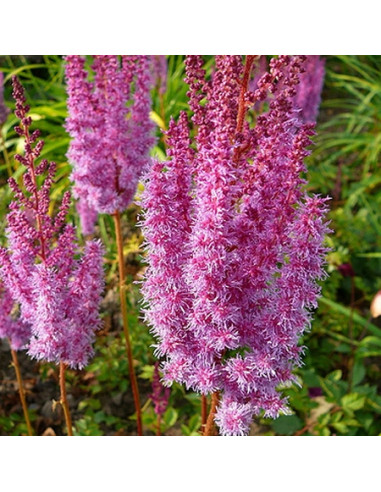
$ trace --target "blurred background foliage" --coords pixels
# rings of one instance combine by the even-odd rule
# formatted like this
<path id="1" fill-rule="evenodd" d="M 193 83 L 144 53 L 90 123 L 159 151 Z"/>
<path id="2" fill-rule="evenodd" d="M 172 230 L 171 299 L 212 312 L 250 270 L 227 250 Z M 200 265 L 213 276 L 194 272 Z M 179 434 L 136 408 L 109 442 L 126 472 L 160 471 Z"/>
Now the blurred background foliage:
<path id="1" fill-rule="evenodd" d="M 322 296 L 310 330 L 301 342 L 306 347 L 303 367 L 296 370 L 301 385 L 283 389 L 289 400 L 294 415 L 280 417 L 276 421 L 260 418 L 253 424 L 251 435 L 381 435 L 381 323 L 374 298 L 381 289 L 381 223 L 379 211 L 381 203 L 381 56 L 327 56 L 326 75 L 312 153 L 307 160 L 310 192 L 332 196 L 330 217 L 332 233 L 326 240 L 331 249 L 327 259 L 328 278 L 322 285 Z M 124 348 L 119 339 L 120 324 L 117 290 L 117 262 L 112 219 L 107 216 L 100 216 L 97 233 L 107 247 L 106 264 L 107 288 L 103 305 L 104 327 L 97 338 L 96 355 L 86 371 L 69 371 L 70 403 L 77 435 L 126 435 L 134 433 L 133 403 L 129 386 Z M 13 110 L 10 81 L 12 75 L 17 74 L 25 87 L 32 117 L 46 142 L 42 155 L 58 164 L 57 182 L 52 191 L 53 201 L 59 201 L 64 191 L 70 188 L 70 168 L 66 156 L 69 140 L 63 125 L 66 115 L 66 98 L 63 61 L 61 56 L 0 56 L 0 69 L 5 74 L 5 103 Z M 141 234 L 135 226 L 140 209 L 134 203 L 124 215 L 125 254 L 127 258 L 129 318 L 144 415 L 144 426 L 147 434 L 155 434 L 157 422 L 150 396 L 154 359 L 152 346 L 155 342 L 141 319 L 139 282 L 144 264 L 141 254 Z M 22 362 L 32 420 L 37 433 L 62 434 L 62 416 L 57 408 L 52 410 L 51 400 L 58 397 L 56 387 L 57 373 L 54 365 L 34 363 L 24 356 Z M 164 160 L 165 150 L 161 130 L 166 129 L 171 116 L 176 118 L 181 110 L 188 109 L 182 56 L 167 56 L 168 72 L 167 90 L 163 95 L 155 88 L 152 93 L 153 100 L 152 119 L 157 125 L 158 142 L 152 152 L 153 156 Z M 173 385 L 169 404 L 161 422 L 161 433 L 169 435 L 198 435 L 201 413 L 199 396 Z M 18 435 L 26 432 L 14 384 L 7 347 L 3 341 L 0 347 L 0 435 Z M 22 142 L 13 130 L 16 120 L 12 112 L 1 129 L 0 146 L 0 214 L 4 218 L 11 195 L 5 181 L 10 174 L 19 179 L 21 172 L 12 155 L 22 150 Z M 5 220 L 0 221 L 0 236 L 4 243 Z M 69 219 L 79 225 L 74 205 Z M 207 68 L 211 66 L 213 57 L 206 57 Z"/>

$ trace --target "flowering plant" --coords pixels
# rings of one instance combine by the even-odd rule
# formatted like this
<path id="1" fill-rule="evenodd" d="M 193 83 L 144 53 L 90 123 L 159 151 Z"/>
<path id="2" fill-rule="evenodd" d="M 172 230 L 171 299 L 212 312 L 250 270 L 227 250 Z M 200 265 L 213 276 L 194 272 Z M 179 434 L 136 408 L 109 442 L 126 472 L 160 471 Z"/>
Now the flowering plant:
<path id="1" fill-rule="evenodd" d="M 177 381 L 202 394 L 213 394 L 212 414 L 224 435 L 248 434 L 252 417 L 264 411 L 265 416 L 274 417 L 287 410 L 287 402 L 276 389 L 295 380 L 291 368 L 301 363 L 302 348 L 297 343 L 308 325 L 320 290 L 315 280 L 326 277 L 322 265 L 326 250 L 322 243 L 327 229 L 324 219 L 326 209 L 325 200 L 317 196 L 309 197 L 304 188 L 304 161 L 314 125 L 302 123 L 293 102 L 306 57 L 279 56 L 271 61 L 269 70 L 258 81 L 255 93 L 247 89 L 255 56 L 247 56 L 244 68 L 240 56 L 217 56 L 215 70 L 211 79 L 206 79 L 201 56 L 189 56 L 186 61 L 189 103 L 197 131 L 192 144 L 187 116 L 182 113 L 177 124 L 172 120 L 167 137 L 169 161 L 155 163 L 146 176 L 142 204 L 145 211 L 142 226 L 145 235 L 148 267 L 143 289 L 146 306 L 146 318 L 158 340 L 156 353 L 167 358 L 163 365 L 164 379 L 168 384 Z M 247 109 L 265 98 L 270 99 L 269 110 L 259 116 L 253 128 L 246 119 Z"/>

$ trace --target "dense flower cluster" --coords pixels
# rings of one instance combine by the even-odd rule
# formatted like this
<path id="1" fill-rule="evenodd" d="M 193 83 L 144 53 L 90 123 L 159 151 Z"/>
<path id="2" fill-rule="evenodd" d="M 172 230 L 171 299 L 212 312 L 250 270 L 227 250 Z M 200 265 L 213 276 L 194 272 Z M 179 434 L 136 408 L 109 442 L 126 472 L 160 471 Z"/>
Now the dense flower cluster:
<path id="1" fill-rule="evenodd" d="M 4 124 L 7 118 L 9 111 L 7 107 L 4 103 L 4 77 L 3 72 L 0 72 L 0 127 Z"/>
<path id="2" fill-rule="evenodd" d="M 301 109 L 301 115 L 303 122 L 310 123 L 316 122 L 318 114 L 325 73 L 325 60 L 317 55 L 306 55 L 305 71 L 301 75 L 294 101 L 296 106 Z"/>
<path id="3" fill-rule="evenodd" d="M 250 88 L 253 92 L 254 91 L 258 88 L 258 82 L 262 76 L 266 73 L 268 68 L 267 65 L 266 55 L 259 55 L 258 59 L 253 71 L 253 76 L 250 84 Z"/>
<path id="4" fill-rule="evenodd" d="M 154 143 L 153 126 L 149 118 L 151 104 L 150 91 L 152 85 L 149 58 L 145 56 L 95 56 L 90 70 L 86 70 L 86 58 L 75 55 L 66 57 L 66 73 L 69 116 L 65 127 L 72 138 L 68 154 L 69 159 L 74 167 L 72 175 L 74 196 L 79 198 L 78 209 L 84 234 L 92 233 L 97 213 L 111 213 L 124 210 L 131 202 L 135 193 L 139 177 L 148 160 L 149 151 Z M 93 74 L 89 81 L 89 72 Z"/>
<path id="5" fill-rule="evenodd" d="M 142 204 L 144 209 L 143 230 L 145 236 L 148 266 L 143 288 L 146 305 L 146 318 L 158 340 L 156 354 L 166 359 L 163 365 L 164 380 L 169 384 L 176 381 L 202 394 L 219 392 L 220 400 L 215 419 L 223 435 L 247 435 L 253 417 L 263 411 L 266 417 L 276 417 L 287 410 L 287 402 L 278 391 L 278 386 L 289 384 L 294 380 L 292 368 L 301 363 L 302 348 L 298 344 L 301 335 L 308 327 L 320 291 L 316 281 L 326 276 L 322 267 L 325 251 L 323 239 L 327 229 L 324 219 L 326 209 L 325 200 L 317 196 L 308 196 L 304 190 L 304 161 L 314 126 L 303 124 L 294 102 L 296 91 L 306 60 L 303 56 L 281 56 L 271 60 L 268 71 L 257 81 L 255 92 L 247 90 L 242 81 L 248 79 L 240 56 L 217 56 L 213 77 L 207 80 L 201 56 L 187 56 L 186 63 L 189 103 L 197 130 L 193 146 L 186 114 L 181 114 L 178 123 L 171 122 L 167 136 L 169 161 L 155 162 L 146 176 Z M 269 111 L 257 116 L 256 126 L 252 129 L 244 120 L 245 109 L 265 100 L 269 101 Z"/>
<path id="6" fill-rule="evenodd" d="M 308 55 L 304 64 L 303 71 L 300 75 L 300 79 L 299 83 L 295 89 L 296 91 L 293 102 L 296 109 L 300 111 L 299 117 L 305 123 L 315 123 L 317 118 L 321 99 L 321 94 L 323 86 L 325 73 L 325 60 L 317 55 Z M 267 63 L 265 55 L 260 55 L 254 71 L 250 86 L 251 90 L 255 92 L 259 79 L 267 72 Z M 258 111 L 261 106 L 258 100 L 253 108 Z M 272 95 L 270 93 L 267 102 L 271 100 Z"/>
<path id="7" fill-rule="evenodd" d="M 166 56 L 164 55 L 152 55 L 152 69 L 153 75 L 155 82 L 156 87 L 160 95 L 161 94 L 165 94 L 167 87 L 167 68 L 168 70 Z"/>
<path id="8" fill-rule="evenodd" d="M 30 334 L 30 326 L 27 324 L 22 322 L 13 311 L 15 310 L 15 303 L 9 292 L 2 283 L 0 289 L 0 338 L 6 338 L 9 340 L 11 348 L 14 350 L 19 350 L 25 348 L 29 342 Z"/>
<path id="9" fill-rule="evenodd" d="M 3 317 L 8 315 L 10 310 L 10 296 L 19 306 L 20 315 L 19 322 L 31 328 L 31 334 L 28 344 L 29 354 L 36 358 L 81 368 L 86 365 L 93 352 L 92 345 L 95 336 L 94 332 L 100 327 L 99 305 L 103 288 L 102 247 L 98 241 L 87 242 L 83 254 L 78 256 L 76 235 L 74 227 L 66 222 L 66 217 L 70 204 L 70 195 L 65 193 L 59 211 L 53 219 L 49 214 L 49 193 L 54 180 L 56 165 L 44 159 L 36 166 L 36 162 L 45 143 L 39 139 L 39 131 L 30 132 L 31 120 L 23 89 L 17 78 L 13 78 L 13 95 L 16 101 L 15 115 L 20 119 L 20 126 L 15 127 L 16 132 L 25 139 L 25 156 L 18 155 L 14 157 L 26 167 L 23 177 L 25 192 L 22 192 L 15 180 L 10 177 L 9 184 L 15 196 L 8 212 L 6 233 L 9 247 L 0 249 L 1 276 L 6 290 L 3 297 Z"/>
<path id="10" fill-rule="evenodd" d="M 154 370 L 152 384 L 152 391 L 151 398 L 154 405 L 154 410 L 157 416 L 161 417 L 165 412 L 167 407 L 170 394 L 170 389 L 162 384 L 160 378 L 159 368 L 159 364 L 157 361 L 154 366 Z"/>

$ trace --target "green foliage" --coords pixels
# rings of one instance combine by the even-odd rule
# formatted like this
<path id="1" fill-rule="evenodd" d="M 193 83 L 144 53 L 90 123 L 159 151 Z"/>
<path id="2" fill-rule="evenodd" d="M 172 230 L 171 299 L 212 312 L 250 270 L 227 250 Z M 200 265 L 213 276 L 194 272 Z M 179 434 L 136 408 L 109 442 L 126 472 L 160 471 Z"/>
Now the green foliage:
<path id="1" fill-rule="evenodd" d="M 19 413 L 13 412 L 9 415 L 4 416 L 0 415 L 0 429 L 1 433 L 5 435 L 16 436 L 28 436 L 28 431 L 22 411 Z M 34 410 L 29 410 L 29 414 L 30 420 L 33 425 L 37 418 L 36 414 Z"/>

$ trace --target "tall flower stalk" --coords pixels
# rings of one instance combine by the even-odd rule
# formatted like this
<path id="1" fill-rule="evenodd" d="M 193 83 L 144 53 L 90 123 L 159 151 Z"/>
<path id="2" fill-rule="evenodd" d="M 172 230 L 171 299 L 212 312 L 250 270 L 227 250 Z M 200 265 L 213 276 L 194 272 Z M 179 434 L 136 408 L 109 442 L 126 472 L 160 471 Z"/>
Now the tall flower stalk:
<path id="1" fill-rule="evenodd" d="M 30 327 L 17 318 L 13 313 L 15 308 L 15 304 L 9 292 L 2 283 L 0 290 L 0 338 L 8 339 L 9 342 L 13 366 L 15 370 L 19 394 L 29 437 L 33 435 L 33 431 L 29 415 L 26 399 L 24 386 L 22 378 L 21 370 L 17 354 L 18 350 L 26 348 L 30 335 Z"/>
<path id="2" fill-rule="evenodd" d="M 152 134 L 153 126 L 149 118 L 151 105 L 150 92 L 152 84 L 149 58 L 145 56 L 95 56 L 90 71 L 86 69 L 84 56 L 66 56 L 66 72 L 69 116 L 67 120 L 66 128 L 72 138 L 68 156 L 74 167 L 72 178 L 74 182 L 74 193 L 78 200 L 83 234 L 94 232 L 94 225 L 98 212 L 113 216 L 118 254 L 120 299 L 130 378 L 137 417 L 138 434 L 142 435 L 142 426 L 140 400 L 133 360 L 127 313 L 125 264 L 121 223 L 121 214 L 132 201 L 141 172 L 149 161 L 149 151 L 155 140 Z M 89 71 L 93 76 L 92 81 L 88 80 Z"/>
<path id="3" fill-rule="evenodd" d="M 12 168 L 6 147 L 5 139 L 2 132 L 2 128 L 7 119 L 9 112 L 9 108 L 5 105 L 4 100 L 4 77 L 3 72 L 0 72 L 0 141 L 3 148 L 3 153 L 9 177 L 13 174 Z"/>
<path id="4" fill-rule="evenodd" d="M 296 107 L 300 108 L 301 113 L 300 116 L 303 122 L 308 123 L 315 123 L 317 119 L 321 97 L 321 93 L 323 88 L 325 72 L 325 60 L 318 55 L 307 55 L 304 70 L 300 77 L 300 82 L 297 88 L 294 98 L 294 103 Z"/>
<path id="5" fill-rule="evenodd" d="M 0 128 L 4 124 L 6 120 L 9 113 L 9 109 L 7 107 L 4 102 L 4 77 L 3 72 L 0 72 Z"/>
<path id="6" fill-rule="evenodd" d="M 152 383 L 152 391 L 151 398 L 154 405 L 154 411 L 157 417 L 157 428 L 156 435 L 159 436 L 161 435 L 161 421 L 167 407 L 170 394 L 170 389 L 162 384 L 160 380 L 159 368 L 159 364 L 157 361 L 154 366 L 153 378 Z"/>
<path id="7" fill-rule="evenodd" d="M 164 96 L 167 89 L 167 73 L 168 69 L 166 55 L 152 55 L 152 67 L 153 77 L 155 81 L 155 87 L 157 91 L 159 99 L 160 116 L 162 120 L 163 124 L 165 124 L 165 115 Z"/>
<path id="8" fill-rule="evenodd" d="M 78 246 L 74 226 L 65 222 L 70 204 L 70 193 L 65 193 L 59 210 L 53 219 L 49 214 L 50 200 L 50 190 L 54 180 L 56 165 L 44 159 L 37 163 L 44 144 L 38 130 L 30 131 L 32 122 L 23 89 L 18 79 L 13 77 L 13 96 L 16 102 L 15 114 L 21 123 L 14 129 L 25 140 L 25 153 L 14 157 L 25 167 L 23 182 L 25 191 L 21 190 L 13 177 L 8 181 L 16 199 L 10 203 L 6 232 L 8 243 L 7 248 L 0 248 L 1 277 L 12 298 L 19 306 L 20 322 L 30 327 L 30 336 L 27 343 L 29 355 L 39 360 L 54 362 L 59 365 L 60 375 L 61 403 L 64 409 L 68 435 L 72 435 L 71 418 L 66 396 L 65 375 L 66 368 L 84 368 L 93 354 L 93 343 L 96 331 L 100 326 L 99 307 L 103 285 L 103 249 L 99 241 L 87 241 L 83 255 L 78 255 Z"/>
<path id="9" fill-rule="evenodd" d="M 188 98 L 196 133 L 192 140 L 186 113 L 181 114 L 178 123 L 171 121 L 167 136 L 169 161 L 154 163 L 146 175 L 142 204 L 144 210 L 143 231 L 145 236 L 148 267 L 143 288 L 147 318 L 158 341 L 156 355 L 166 359 L 163 365 L 164 381 L 168 384 L 176 381 L 203 395 L 211 395 L 211 408 L 205 426 L 205 435 L 212 435 L 215 422 L 224 436 L 248 434 L 253 417 L 260 414 L 273 418 L 288 412 L 287 401 L 276 388 L 295 382 L 292 368 L 300 365 L 303 348 L 298 345 L 300 337 L 309 326 L 320 290 L 315 281 L 326 277 L 323 269 L 326 204 L 324 199 L 306 194 L 303 176 L 306 170 L 303 163 L 314 125 L 303 124 L 293 99 L 307 60 L 302 56 L 280 56 L 270 61 L 269 70 L 257 80 L 255 92 L 249 89 L 250 73 L 256 57 L 248 55 L 243 65 L 241 56 L 217 56 L 213 78 L 207 79 L 201 56 L 188 56 L 186 60 L 186 81 L 189 85 Z M 269 101 L 269 111 L 257 116 L 255 126 L 250 128 L 247 111 L 265 100 Z"/>

